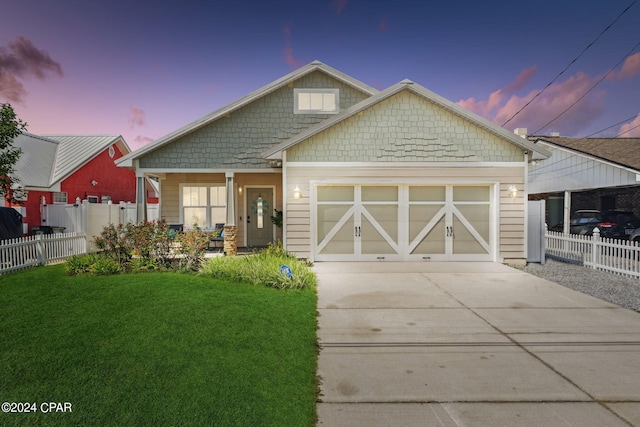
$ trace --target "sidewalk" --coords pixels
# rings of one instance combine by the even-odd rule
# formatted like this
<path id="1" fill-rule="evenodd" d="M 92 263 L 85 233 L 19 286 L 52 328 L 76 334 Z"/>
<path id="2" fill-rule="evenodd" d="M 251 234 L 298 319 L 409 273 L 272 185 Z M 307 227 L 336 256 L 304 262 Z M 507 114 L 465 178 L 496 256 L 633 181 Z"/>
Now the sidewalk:
<path id="1" fill-rule="evenodd" d="M 495 263 L 386 263 L 317 263 L 320 354 L 318 371 L 321 383 L 318 425 L 335 426 L 515 426 L 617 426 L 640 425 L 640 314 L 582 294 L 520 271 Z"/>

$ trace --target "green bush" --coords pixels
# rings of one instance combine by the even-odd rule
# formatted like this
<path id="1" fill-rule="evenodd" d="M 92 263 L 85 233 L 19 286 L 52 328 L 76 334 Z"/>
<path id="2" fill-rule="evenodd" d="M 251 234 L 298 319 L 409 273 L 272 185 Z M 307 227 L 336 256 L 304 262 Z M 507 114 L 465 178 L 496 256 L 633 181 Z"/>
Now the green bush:
<path id="1" fill-rule="evenodd" d="M 91 267 L 98 259 L 101 256 L 97 254 L 90 254 L 86 255 L 74 255 L 69 258 L 66 263 L 65 267 L 65 271 L 67 275 L 71 275 L 86 274 L 90 272 Z"/>
<path id="2" fill-rule="evenodd" d="M 118 262 L 111 258 L 101 256 L 93 263 L 89 269 L 89 273 L 98 276 L 104 276 L 117 274 L 122 271 L 122 266 Z"/>
<path id="3" fill-rule="evenodd" d="M 279 244 L 265 249 L 253 255 L 230 257 L 219 257 L 210 259 L 203 263 L 200 269 L 200 274 L 207 276 L 237 281 L 245 281 L 257 285 L 262 285 L 278 289 L 295 289 L 314 288 L 316 284 L 316 276 L 308 267 L 305 262 L 297 260 L 294 256 L 286 252 Z M 287 270 L 284 266 L 289 267 L 292 276 L 287 275 Z"/>
<path id="4" fill-rule="evenodd" d="M 164 266 L 158 259 L 154 258 L 143 258 L 132 258 L 129 263 L 129 269 L 133 272 L 146 272 L 159 271 L 163 270 Z"/>

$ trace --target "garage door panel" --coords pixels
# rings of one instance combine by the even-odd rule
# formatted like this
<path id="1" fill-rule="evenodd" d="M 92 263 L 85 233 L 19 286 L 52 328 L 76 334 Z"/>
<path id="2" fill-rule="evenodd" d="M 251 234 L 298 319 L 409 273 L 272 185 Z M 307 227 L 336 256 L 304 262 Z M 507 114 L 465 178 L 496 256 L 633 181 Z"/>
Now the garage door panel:
<path id="1" fill-rule="evenodd" d="M 470 254 L 489 254 L 488 250 L 479 242 L 477 238 L 471 230 L 469 230 L 461 220 L 454 216 L 453 223 L 454 236 L 453 241 L 453 255 Z"/>
<path id="2" fill-rule="evenodd" d="M 327 237 L 320 242 L 319 247 L 319 254 L 330 254 L 351 255 L 355 254 L 354 225 L 354 220 L 352 215 L 347 220 L 340 224 L 334 225 Z"/>
<path id="3" fill-rule="evenodd" d="M 409 246 L 414 248 L 409 252 L 413 255 L 422 255 L 445 254 L 446 250 L 446 224 L 444 215 L 432 225 L 432 226 L 426 229 L 426 234 L 418 241 L 412 241 L 411 246 Z"/>
<path id="4" fill-rule="evenodd" d="M 463 205 L 459 204 L 455 207 L 463 217 L 468 221 L 471 226 L 485 242 L 488 242 L 490 238 L 490 205 Z M 458 228 L 454 226 L 454 231 Z"/>
<path id="5" fill-rule="evenodd" d="M 378 254 L 383 255 L 397 254 L 397 245 L 395 245 L 395 249 L 388 241 L 388 235 L 380 232 L 380 228 L 378 228 L 365 217 L 362 219 L 361 232 L 361 254 L 374 255 Z"/>

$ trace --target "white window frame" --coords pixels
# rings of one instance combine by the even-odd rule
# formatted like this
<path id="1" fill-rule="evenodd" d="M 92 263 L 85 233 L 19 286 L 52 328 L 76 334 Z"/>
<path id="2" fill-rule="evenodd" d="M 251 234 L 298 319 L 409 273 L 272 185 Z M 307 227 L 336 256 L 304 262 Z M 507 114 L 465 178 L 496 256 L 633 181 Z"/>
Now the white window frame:
<path id="1" fill-rule="evenodd" d="M 183 225 L 184 229 L 192 229 L 194 224 L 185 223 L 185 218 L 184 209 L 189 207 L 196 208 L 204 208 L 206 217 L 205 220 L 204 229 L 212 229 L 218 221 L 213 220 L 211 214 L 213 208 L 224 208 L 226 217 L 226 197 L 224 197 L 223 205 L 218 204 L 214 205 L 211 204 L 211 192 L 212 188 L 221 188 L 226 189 L 225 183 L 185 183 L 180 184 L 179 205 L 180 209 L 179 214 L 180 221 Z M 200 188 L 206 188 L 206 203 L 199 205 L 184 205 L 184 189 L 193 187 Z"/>
<path id="2" fill-rule="evenodd" d="M 294 88 L 294 114 L 339 114 L 339 104 L 340 100 L 339 93 L 339 89 L 325 88 L 318 89 L 316 88 Z M 299 102 L 300 96 L 306 94 L 320 94 L 325 95 L 332 94 L 334 97 L 334 109 L 328 109 L 324 108 L 324 103 L 321 108 L 317 109 L 306 108 L 300 105 Z"/>
<path id="3" fill-rule="evenodd" d="M 97 204 L 99 203 L 99 197 L 94 195 L 88 195 L 87 198 L 88 203 L 92 203 Z"/>
<path id="4" fill-rule="evenodd" d="M 68 193 L 66 192 L 54 192 L 53 195 L 53 203 L 56 204 L 68 204 Z M 62 195 L 64 195 L 64 201 L 62 201 L 56 197 Z"/>
<path id="5" fill-rule="evenodd" d="M 112 201 L 112 197 L 109 195 L 103 195 L 102 194 L 101 199 L 102 204 L 107 204 Z"/>

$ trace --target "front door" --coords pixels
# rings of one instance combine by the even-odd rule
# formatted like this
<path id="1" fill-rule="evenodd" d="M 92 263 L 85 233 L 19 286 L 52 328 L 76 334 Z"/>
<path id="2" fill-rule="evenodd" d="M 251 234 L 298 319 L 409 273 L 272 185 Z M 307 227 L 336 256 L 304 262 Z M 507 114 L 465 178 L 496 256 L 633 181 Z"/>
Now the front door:
<path id="1" fill-rule="evenodd" d="M 273 225 L 271 218 L 273 211 L 273 190 L 270 188 L 253 188 L 249 187 L 247 190 L 247 247 L 265 247 L 273 242 Z"/>

